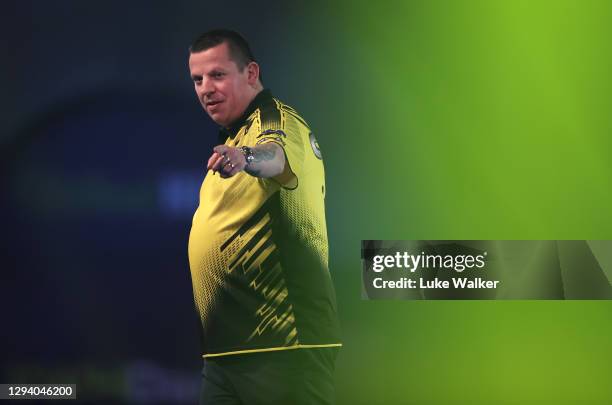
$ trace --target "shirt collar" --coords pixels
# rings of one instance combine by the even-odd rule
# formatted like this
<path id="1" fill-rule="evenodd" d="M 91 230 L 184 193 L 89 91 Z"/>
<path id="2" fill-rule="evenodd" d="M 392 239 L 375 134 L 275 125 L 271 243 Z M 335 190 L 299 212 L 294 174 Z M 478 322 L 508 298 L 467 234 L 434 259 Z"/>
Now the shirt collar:
<path id="1" fill-rule="evenodd" d="M 246 122 L 249 116 L 258 108 L 262 106 L 267 102 L 272 99 L 272 95 L 270 89 L 262 89 L 251 102 L 241 117 L 239 118 L 227 128 L 221 126 L 219 133 L 220 141 L 221 139 L 223 143 L 227 137 L 235 137 L 240 129 Z"/>

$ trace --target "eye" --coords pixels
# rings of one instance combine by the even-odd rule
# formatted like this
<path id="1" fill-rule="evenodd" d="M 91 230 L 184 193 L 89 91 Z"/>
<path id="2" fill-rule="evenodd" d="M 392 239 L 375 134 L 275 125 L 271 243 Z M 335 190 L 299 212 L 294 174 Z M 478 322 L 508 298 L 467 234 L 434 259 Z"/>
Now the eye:
<path id="1" fill-rule="evenodd" d="M 214 72 L 210 75 L 215 79 L 219 79 L 222 78 L 225 74 L 226 73 L 220 72 Z"/>

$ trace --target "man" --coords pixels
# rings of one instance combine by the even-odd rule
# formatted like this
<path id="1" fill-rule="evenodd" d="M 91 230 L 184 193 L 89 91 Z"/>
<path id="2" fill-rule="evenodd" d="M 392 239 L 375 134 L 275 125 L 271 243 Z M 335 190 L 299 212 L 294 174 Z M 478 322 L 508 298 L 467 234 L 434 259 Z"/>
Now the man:
<path id="1" fill-rule="evenodd" d="M 324 209 L 325 183 L 321 153 L 315 138 L 306 123 L 295 110 L 279 101 L 263 88 L 259 68 L 246 41 L 236 31 L 214 30 L 199 36 L 190 48 L 189 67 L 199 101 L 212 120 L 221 126 L 221 137 L 225 144 L 215 146 L 208 160 L 207 173 L 200 192 L 200 204 L 194 216 L 189 242 L 189 256 L 195 302 L 201 321 L 203 336 L 204 363 L 201 402 L 205 404 L 267 404 L 334 403 L 333 373 L 335 360 L 340 343 L 334 291 L 328 269 L 328 247 Z"/>

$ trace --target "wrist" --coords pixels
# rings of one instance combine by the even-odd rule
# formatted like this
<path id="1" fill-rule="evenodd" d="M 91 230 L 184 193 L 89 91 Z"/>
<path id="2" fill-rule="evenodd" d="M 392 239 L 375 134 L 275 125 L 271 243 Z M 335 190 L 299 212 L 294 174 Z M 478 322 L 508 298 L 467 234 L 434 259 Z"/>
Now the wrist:
<path id="1" fill-rule="evenodd" d="M 239 147 L 245 159 L 246 163 L 245 169 L 246 167 L 247 169 L 254 160 L 254 157 L 253 152 L 251 148 L 246 146 Z"/>

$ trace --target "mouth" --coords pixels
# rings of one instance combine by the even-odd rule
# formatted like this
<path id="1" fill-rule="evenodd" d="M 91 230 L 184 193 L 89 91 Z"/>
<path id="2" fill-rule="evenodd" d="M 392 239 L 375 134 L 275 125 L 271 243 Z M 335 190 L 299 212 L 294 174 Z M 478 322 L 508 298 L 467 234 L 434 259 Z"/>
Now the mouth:
<path id="1" fill-rule="evenodd" d="M 206 107 L 208 108 L 212 108 L 218 105 L 223 102 L 220 100 L 213 100 L 211 101 L 207 101 L 205 104 Z"/>

